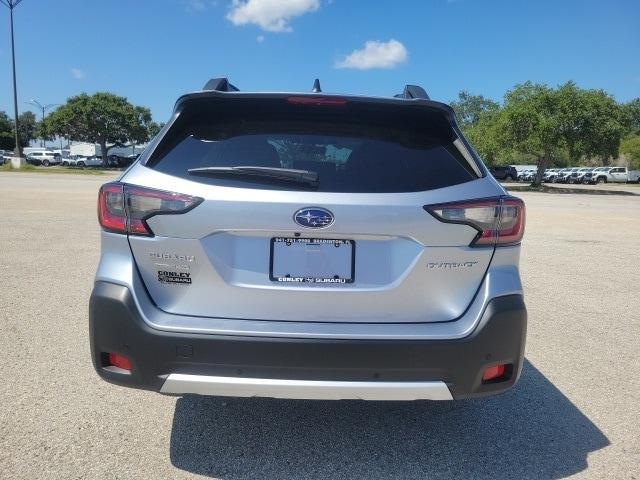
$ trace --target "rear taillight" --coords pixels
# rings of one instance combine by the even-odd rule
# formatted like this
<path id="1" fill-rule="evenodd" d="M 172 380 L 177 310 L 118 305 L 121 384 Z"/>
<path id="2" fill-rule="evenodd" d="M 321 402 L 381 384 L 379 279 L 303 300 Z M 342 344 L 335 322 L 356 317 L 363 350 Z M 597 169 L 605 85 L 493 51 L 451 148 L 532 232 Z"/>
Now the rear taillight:
<path id="1" fill-rule="evenodd" d="M 147 223 L 148 219 L 156 215 L 169 214 L 179 214 L 187 212 L 199 204 L 202 200 L 201 198 L 175 193 L 122 184 L 115 182 L 103 185 L 100 190 L 98 201 L 98 216 L 99 222 L 103 229 L 111 232 L 135 235 L 152 236 L 153 234 Z"/>
<path id="2" fill-rule="evenodd" d="M 98 216 L 99 222 L 103 229 L 110 231 L 117 232 L 126 233 L 126 216 L 124 208 L 124 204 L 123 185 L 114 183 L 104 185 L 100 188 L 98 202 Z"/>
<path id="3" fill-rule="evenodd" d="M 525 224 L 525 207 L 523 201 L 514 197 L 498 197 L 498 198 L 474 200 L 427 206 L 423 207 L 436 218 L 441 221 L 448 223 L 466 224 L 473 227 L 479 232 L 470 245 L 475 246 L 498 245 L 511 245 L 519 243 L 523 237 Z"/>

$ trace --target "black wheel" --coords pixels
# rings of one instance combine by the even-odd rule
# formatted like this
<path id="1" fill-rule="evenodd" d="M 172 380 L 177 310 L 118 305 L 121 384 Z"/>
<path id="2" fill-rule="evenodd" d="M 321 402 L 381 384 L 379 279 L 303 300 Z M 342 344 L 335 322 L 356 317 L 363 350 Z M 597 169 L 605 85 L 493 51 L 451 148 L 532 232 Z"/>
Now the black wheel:
<path id="1" fill-rule="evenodd" d="M 62 166 L 68 166 L 69 164 L 68 162 L 64 161 L 63 163 L 62 161 Z"/>
<path id="2" fill-rule="evenodd" d="M 505 177 L 505 181 L 513 181 L 513 177 L 510 175 L 506 175 Z"/>
<path id="3" fill-rule="evenodd" d="M 598 177 L 597 182 L 599 184 L 603 183 L 607 183 L 607 178 L 605 177 Z"/>
<path id="4" fill-rule="evenodd" d="M 42 165 L 46 167 L 50 166 L 49 160 L 46 159 L 42 161 Z"/>
<path id="5" fill-rule="evenodd" d="M 82 161 L 78 161 L 76 165 L 80 167 L 84 167 L 85 165 L 86 164 Z"/>

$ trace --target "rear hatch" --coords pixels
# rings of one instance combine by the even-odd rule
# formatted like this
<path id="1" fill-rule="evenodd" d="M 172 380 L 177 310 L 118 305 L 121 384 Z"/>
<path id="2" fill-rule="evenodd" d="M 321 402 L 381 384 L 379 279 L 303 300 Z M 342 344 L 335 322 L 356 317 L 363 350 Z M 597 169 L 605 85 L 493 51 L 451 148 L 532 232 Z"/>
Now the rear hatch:
<path id="1" fill-rule="evenodd" d="M 449 110 L 435 102 L 391 101 L 310 96 L 219 94 L 185 99 L 178 104 L 175 120 L 148 157 L 128 171 L 122 182 L 199 197 L 202 203 L 182 214 L 153 216 L 146 221 L 153 236 L 129 236 L 131 248 L 146 288 L 158 307 L 169 313 L 196 316 L 281 321 L 340 322 L 435 322 L 452 320 L 462 315 L 476 294 L 492 258 L 493 247 L 470 247 L 479 230 L 468 224 L 443 222 L 427 212 L 423 206 L 475 198 L 495 197 L 504 193 L 494 181 L 480 176 L 461 152 Z"/>

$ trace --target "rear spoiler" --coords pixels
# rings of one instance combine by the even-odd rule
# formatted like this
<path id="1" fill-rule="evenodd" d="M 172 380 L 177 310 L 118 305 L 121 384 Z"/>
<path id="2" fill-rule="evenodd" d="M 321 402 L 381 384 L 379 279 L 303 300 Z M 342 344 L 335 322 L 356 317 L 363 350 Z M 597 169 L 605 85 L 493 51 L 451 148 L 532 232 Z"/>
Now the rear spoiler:
<path id="1" fill-rule="evenodd" d="M 378 97 L 351 95 L 337 95 L 342 99 L 351 102 L 365 102 L 370 103 L 423 106 L 437 111 L 447 119 L 455 136 L 453 140 L 453 144 L 467 162 L 474 173 L 479 177 L 485 176 L 486 172 L 481 162 L 470 145 L 465 139 L 457 125 L 453 109 L 447 104 L 431 100 L 426 91 L 420 86 L 407 84 L 404 88 L 403 92 L 392 97 Z M 167 130 L 179 114 L 185 103 L 201 98 L 224 98 L 229 99 L 230 97 L 271 99 L 286 98 L 291 96 L 317 98 L 322 92 L 319 79 L 315 79 L 310 93 L 275 92 L 243 92 L 225 77 L 219 77 L 208 80 L 202 90 L 182 95 L 177 101 L 174 108 L 174 114 L 163 130 Z M 146 162 L 146 158 L 141 161 Z"/>
<path id="2" fill-rule="evenodd" d="M 241 91 L 237 87 L 229 82 L 228 78 L 225 77 L 211 78 L 203 87 L 202 91 L 235 92 Z M 402 93 L 394 95 L 394 98 L 411 99 L 422 99 L 429 100 L 430 98 L 425 89 L 417 85 L 406 84 Z M 321 93 L 320 81 L 317 77 L 314 81 L 311 93 Z"/>

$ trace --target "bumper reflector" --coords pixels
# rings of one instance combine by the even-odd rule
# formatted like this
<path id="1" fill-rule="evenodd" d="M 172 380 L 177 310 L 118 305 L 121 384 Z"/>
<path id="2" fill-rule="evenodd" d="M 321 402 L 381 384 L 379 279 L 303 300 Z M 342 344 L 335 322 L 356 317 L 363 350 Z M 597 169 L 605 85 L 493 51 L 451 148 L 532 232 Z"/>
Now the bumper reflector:
<path id="1" fill-rule="evenodd" d="M 485 370 L 482 378 L 483 382 L 496 381 L 500 379 L 505 376 L 506 367 L 503 363 L 499 365 L 496 365 L 488 367 Z"/>
<path id="2" fill-rule="evenodd" d="M 109 352 L 108 355 L 108 361 L 110 365 L 130 372 L 132 368 L 130 360 L 126 357 L 115 353 Z"/>

